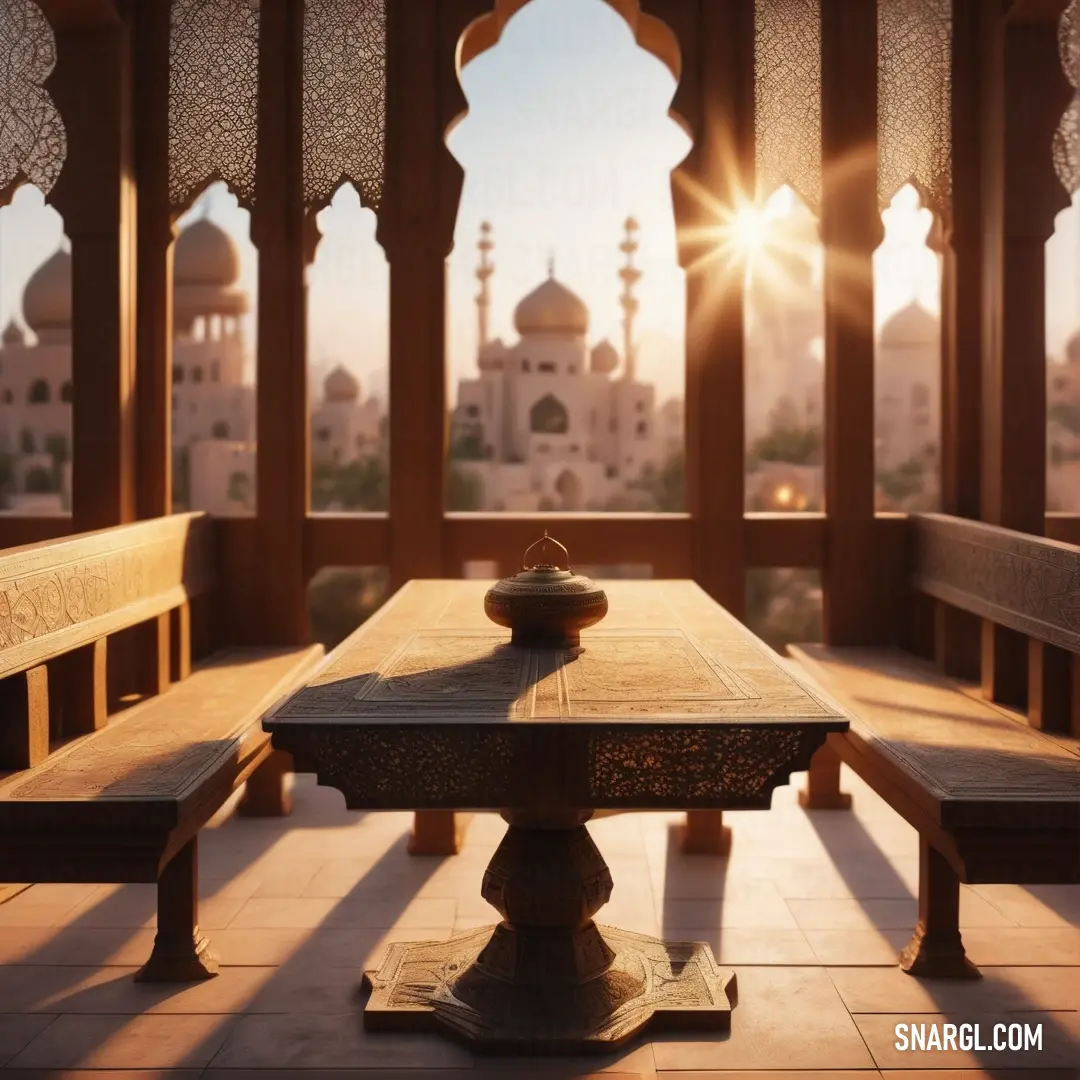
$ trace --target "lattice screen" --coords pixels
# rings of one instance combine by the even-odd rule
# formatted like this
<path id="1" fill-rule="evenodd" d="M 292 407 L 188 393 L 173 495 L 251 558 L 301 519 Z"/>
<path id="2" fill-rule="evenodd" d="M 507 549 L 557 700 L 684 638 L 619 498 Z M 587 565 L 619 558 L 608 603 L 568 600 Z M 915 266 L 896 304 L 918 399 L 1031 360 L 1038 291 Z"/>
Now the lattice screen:
<path id="1" fill-rule="evenodd" d="M 169 126 L 169 194 L 174 208 L 186 207 L 211 180 L 225 180 L 242 205 L 251 206 L 255 195 L 258 100 L 259 0 L 171 0 Z"/>
<path id="2" fill-rule="evenodd" d="M 50 24 L 33 0 L 4 0 L 0 5 L 0 113 L 0 194 L 19 180 L 26 180 L 46 193 L 50 191 L 63 166 L 67 150 L 66 132 L 60 115 L 43 85 L 56 63 L 55 38 Z"/>
<path id="3" fill-rule="evenodd" d="M 816 213 L 821 198 L 821 31 L 820 0 L 755 0 L 755 112 L 757 196 L 762 201 L 782 185 L 789 184 Z"/>
<path id="4" fill-rule="evenodd" d="M 384 0 L 306 0 L 304 20 L 303 172 L 305 204 L 310 207 L 325 206 L 343 181 L 352 181 L 364 205 L 378 209 L 383 187 L 386 99 L 386 17 Z"/>
<path id="5" fill-rule="evenodd" d="M 951 200 L 951 66 L 952 31 L 951 0 L 878 0 L 878 140 L 879 200 L 883 209 L 906 183 L 913 183 L 919 190 L 927 207 L 938 212 L 947 211 Z"/>
<path id="6" fill-rule="evenodd" d="M 1054 159 L 1057 172 L 1067 191 L 1072 194 L 1080 189 L 1080 0 L 1073 0 L 1060 19 L 1059 38 L 1063 68 L 1071 84 L 1078 91 L 1062 119 L 1054 140 Z"/>

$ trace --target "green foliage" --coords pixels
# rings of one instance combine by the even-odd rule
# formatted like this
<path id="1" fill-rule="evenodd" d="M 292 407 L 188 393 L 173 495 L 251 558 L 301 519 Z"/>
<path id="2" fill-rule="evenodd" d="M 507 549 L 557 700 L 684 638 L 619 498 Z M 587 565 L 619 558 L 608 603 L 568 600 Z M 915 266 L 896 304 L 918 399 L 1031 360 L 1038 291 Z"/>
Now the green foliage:
<path id="1" fill-rule="evenodd" d="M 54 485 L 54 478 L 48 469 L 41 467 L 35 467 L 26 473 L 25 486 L 26 492 L 30 494 L 41 494 L 52 493 L 57 489 Z"/>
<path id="2" fill-rule="evenodd" d="M 381 456 L 367 456 L 342 465 L 318 460 L 313 467 L 311 500 L 313 511 L 338 510 L 348 512 L 383 512 L 389 509 L 389 472 L 387 463 Z"/>
<path id="3" fill-rule="evenodd" d="M 451 462 L 447 470 L 446 487 L 446 508 L 451 511 L 477 511 L 483 508 L 484 500 L 484 487 L 482 478 L 472 470 L 458 466 Z"/>
<path id="4" fill-rule="evenodd" d="M 1080 402 L 1059 402 L 1050 406 L 1048 410 L 1048 421 L 1058 424 L 1073 433 L 1080 434 Z"/>
<path id="5" fill-rule="evenodd" d="M 819 571 L 781 568 L 777 569 L 754 569 L 747 572 L 746 612 L 744 621 L 749 628 L 776 650 L 782 652 L 788 644 L 822 640 L 822 600 Z"/>
<path id="6" fill-rule="evenodd" d="M 308 587 L 308 610 L 313 640 L 324 645 L 327 650 L 332 649 L 368 618 L 385 600 L 388 588 L 388 574 L 384 567 L 327 567 L 314 576 Z"/>
<path id="7" fill-rule="evenodd" d="M 452 440 L 449 447 L 448 455 L 451 460 L 466 461 L 477 461 L 484 460 L 485 454 L 482 436 L 479 431 L 463 431 Z"/>
<path id="8" fill-rule="evenodd" d="M 779 462 L 798 465 L 821 464 L 822 434 L 820 428 L 784 425 L 775 427 L 753 443 L 748 451 L 746 465 L 747 471 L 753 472 L 760 462 Z"/>

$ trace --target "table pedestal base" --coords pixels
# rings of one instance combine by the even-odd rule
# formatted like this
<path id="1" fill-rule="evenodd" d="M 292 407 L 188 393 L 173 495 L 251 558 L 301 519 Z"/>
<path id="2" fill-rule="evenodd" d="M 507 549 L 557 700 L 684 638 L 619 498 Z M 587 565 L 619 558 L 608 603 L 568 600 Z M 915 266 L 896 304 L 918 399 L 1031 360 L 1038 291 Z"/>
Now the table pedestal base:
<path id="1" fill-rule="evenodd" d="M 500 924 L 454 936 L 448 941 L 392 944 L 379 970 L 364 975 L 372 993 L 363 1018 L 368 1030 L 441 1030 L 486 1050 L 530 1053 L 573 1053 L 610 1050 L 631 1038 L 653 1019 L 667 1028 L 728 1029 L 734 993 L 734 973 L 720 971 L 707 944 L 661 940 L 595 924 L 592 916 L 609 900 L 612 878 L 585 825 L 592 811 L 503 811 L 510 825 L 485 874 L 481 894 L 504 917 Z"/>
<path id="2" fill-rule="evenodd" d="M 365 983 L 372 991 L 364 1013 L 364 1028 L 375 1031 L 441 1031 L 469 1042 L 479 1051 L 537 1054 L 603 1053 L 618 1048 L 649 1025 L 658 1030 L 728 1030 L 735 997 L 735 972 L 720 970 L 707 943 L 670 942 L 609 927 L 594 927 L 614 957 L 605 971 L 584 982 L 510 983 L 488 972 L 477 960 L 501 927 L 486 927 L 454 936 L 449 940 L 393 944 L 378 971 L 365 973 Z"/>

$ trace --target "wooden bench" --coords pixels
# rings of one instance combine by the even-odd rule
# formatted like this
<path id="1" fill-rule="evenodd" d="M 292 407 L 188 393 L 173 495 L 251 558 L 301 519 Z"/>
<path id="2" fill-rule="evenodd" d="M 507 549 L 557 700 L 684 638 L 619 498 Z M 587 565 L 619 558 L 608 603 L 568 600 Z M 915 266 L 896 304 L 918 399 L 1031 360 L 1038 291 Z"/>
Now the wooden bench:
<path id="1" fill-rule="evenodd" d="M 205 514 L 182 514 L 0 552 L 0 878 L 16 882 L 157 882 L 157 933 L 151 957 L 136 977 L 145 981 L 188 981 L 214 975 L 216 966 L 198 926 L 197 834 L 237 787 L 254 774 L 265 778 L 253 811 L 287 811 L 287 802 L 266 797 L 283 772 L 260 723 L 265 712 L 314 672 L 322 657 L 322 647 L 217 650 L 193 668 L 192 652 L 208 651 L 217 625 L 213 523 Z"/>
<path id="2" fill-rule="evenodd" d="M 805 805 L 844 805 L 837 783 L 838 761 L 845 762 L 920 833 L 918 921 L 913 938 L 900 955 L 901 968 L 912 974 L 936 977 L 977 977 L 979 973 L 965 955 L 959 929 L 959 883 L 1080 884 L 1080 733 L 1033 727 L 1024 713 L 986 700 L 975 686 L 944 676 L 933 663 L 901 650 L 809 645 L 789 648 L 794 659 L 854 716 L 849 732 L 829 737 L 822 760 L 814 763 Z M 1080 549 L 973 522 L 929 514 L 912 520 L 915 533 L 912 585 L 919 592 L 1063 652 L 1069 669 L 1069 653 L 1080 653 Z M 1041 648 L 1031 648 L 1031 664 L 1041 659 Z M 1074 693 L 1058 685 L 1067 699 Z"/>

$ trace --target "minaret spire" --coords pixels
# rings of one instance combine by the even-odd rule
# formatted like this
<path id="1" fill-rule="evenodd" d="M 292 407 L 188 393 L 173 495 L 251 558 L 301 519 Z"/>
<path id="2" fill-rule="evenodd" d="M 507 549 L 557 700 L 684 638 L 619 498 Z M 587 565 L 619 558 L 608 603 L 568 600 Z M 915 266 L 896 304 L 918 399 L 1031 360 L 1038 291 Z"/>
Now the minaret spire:
<path id="1" fill-rule="evenodd" d="M 478 347 L 482 349 L 489 342 L 489 318 L 490 304 L 489 281 L 496 267 L 489 257 L 495 242 L 491 239 L 492 227 L 486 220 L 480 224 L 480 236 L 477 246 L 480 256 L 475 275 L 480 284 L 480 290 L 476 297 L 478 317 Z"/>
<path id="2" fill-rule="evenodd" d="M 634 266 L 634 255 L 640 246 L 636 238 L 639 226 L 634 217 L 628 217 L 624 224 L 625 235 L 619 249 L 626 255 L 626 262 L 619 272 L 623 285 L 620 303 L 624 313 L 623 323 L 624 337 L 624 363 L 623 378 L 628 381 L 633 381 L 636 376 L 636 362 L 633 329 L 634 318 L 639 308 L 639 302 L 633 294 L 633 289 L 641 276 L 641 271 Z"/>
<path id="3" fill-rule="evenodd" d="M 554 252 L 549 252 L 547 266 L 548 276 L 549 280 L 554 278 L 555 274 L 555 257 Z"/>

